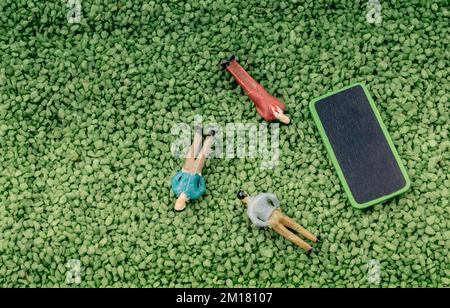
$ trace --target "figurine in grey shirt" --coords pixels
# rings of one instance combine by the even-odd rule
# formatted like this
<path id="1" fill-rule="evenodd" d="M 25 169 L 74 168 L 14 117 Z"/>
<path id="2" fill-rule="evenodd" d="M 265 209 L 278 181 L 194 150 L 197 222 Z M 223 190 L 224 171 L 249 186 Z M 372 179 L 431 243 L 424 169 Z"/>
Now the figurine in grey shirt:
<path id="1" fill-rule="evenodd" d="M 287 239 L 303 249 L 309 254 L 312 252 L 312 247 L 307 243 L 286 228 L 290 228 L 306 238 L 316 243 L 320 240 L 315 236 L 290 218 L 282 213 L 279 207 L 280 207 L 279 201 L 275 195 L 270 193 L 263 193 L 259 194 L 254 197 L 250 197 L 245 191 L 239 191 L 237 196 L 247 207 L 247 214 L 253 224 L 259 227 L 269 227 Z"/>

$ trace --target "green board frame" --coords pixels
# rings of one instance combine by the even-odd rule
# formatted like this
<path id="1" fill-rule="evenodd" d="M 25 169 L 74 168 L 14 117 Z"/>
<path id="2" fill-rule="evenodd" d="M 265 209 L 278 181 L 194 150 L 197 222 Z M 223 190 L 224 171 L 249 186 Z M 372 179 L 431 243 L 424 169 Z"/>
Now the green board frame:
<path id="1" fill-rule="evenodd" d="M 363 83 L 355 83 L 338 90 L 328 93 L 315 99 L 310 102 L 309 107 L 314 121 L 319 131 L 319 133 L 325 145 L 327 151 L 335 168 L 339 178 L 343 186 L 345 192 L 352 206 L 358 209 L 363 209 L 367 208 L 403 193 L 409 189 L 411 185 L 411 181 L 390 137 L 386 128 L 371 96 L 366 87 Z M 325 98 L 356 86 L 361 86 L 366 96 L 385 137 L 398 165 L 405 180 L 405 186 L 402 188 L 388 195 L 383 196 L 365 203 L 358 203 L 353 196 L 352 193 L 337 159 L 320 119 L 316 109 L 316 103 Z"/>

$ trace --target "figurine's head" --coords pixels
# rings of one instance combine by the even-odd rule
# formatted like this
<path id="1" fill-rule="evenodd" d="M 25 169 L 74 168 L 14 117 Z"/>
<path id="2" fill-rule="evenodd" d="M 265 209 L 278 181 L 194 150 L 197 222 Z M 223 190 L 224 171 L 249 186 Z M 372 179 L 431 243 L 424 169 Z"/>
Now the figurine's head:
<path id="1" fill-rule="evenodd" d="M 241 200 L 243 203 L 247 205 L 249 198 L 249 194 L 248 196 L 247 192 L 240 190 L 237 194 L 237 198 Z"/>

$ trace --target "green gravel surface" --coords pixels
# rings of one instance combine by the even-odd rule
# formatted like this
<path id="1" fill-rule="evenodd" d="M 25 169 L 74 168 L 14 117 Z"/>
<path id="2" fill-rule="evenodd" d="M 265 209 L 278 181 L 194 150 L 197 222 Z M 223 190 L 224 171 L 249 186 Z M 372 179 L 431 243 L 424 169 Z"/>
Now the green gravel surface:
<path id="1" fill-rule="evenodd" d="M 382 23 L 377 25 L 366 22 L 367 1 L 263 1 L 212 0 L 200 1 L 81 1 L 82 13 L 80 24 L 68 24 L 66 1 L 1 0 L 0 11 L 0 287 L 58 286 L 113 287 L 357 287 L 361 286 L 446 287 L 450 285 L 449 173 L 450 167 L 449 114 L 450 100 L 449 1 L 382 1 Z M 309 113 L 308 103 L 314 98 L 360 80 L 367 85 L 413 182 L 409 192 L 366 211 L 355 210 L 348 202 Z M 195 115 L 202 115 L 205 123 L 261 122 L 249 100 L 230 75 L 220 69 L 217 62 L 235 52 L 243 66 L 273 94 L 286 102 L 293 124 L 280 127 L 280 164 L 273 170 L 261 169 L 258 159 L 209 159 L 204 170 L 208 192 L 198 201 L 189 203 L 184 213 L 174 213 L 170 179 L 184 162 L 173 157 L 170 151 L 172 125 L 181 121 L 192 124 Z M 271 191 L 278 194 L 285 212 L 323 239 L 312 258 L 271 231 L 253 228 L 234 193 L 241 187 L 252 193 Z M 81 284 L 68 284 L 66 262 L 71 259 L 81 260 Z M 367 277 L 369 259 L 380 262 L 380 284 L 369 284 Z"/>

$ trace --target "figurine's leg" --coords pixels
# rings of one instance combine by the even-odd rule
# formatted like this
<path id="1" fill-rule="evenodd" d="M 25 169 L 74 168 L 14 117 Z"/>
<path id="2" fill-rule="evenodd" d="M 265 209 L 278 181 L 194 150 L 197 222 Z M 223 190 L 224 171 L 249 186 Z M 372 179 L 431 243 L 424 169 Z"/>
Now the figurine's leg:
<path id="1" fill-rule="evenodd" d="M 184 171 L 193 173 L 194 171 L 195 173 L 195 159 L 199 152 L 200 152 L 202 140 L 202 127 L 200 126 L 196 126 L 195 129 L 194 138 L 192 144 L 187 153 L 186 156 L 185 164 L 183 168 Z"/>
<path id="2" fill-rule="evenodd" d="M 214 134 L 211 134 L 205 138 L 202 149 L 199 154 L 197 159 L 196 162 L 195 172 L 201 174 L 202 172 L 203 167 L 209 154 L 212 145 L 214 141 Z"/>
<path id="3" fill-rule="evenodd" d="M 281 223 L 278 223 L 271 225 L 271 228 L 278 233 L 288 240 L 292 242 L 309 253 L 312 251 L 312 247 L 304 241 L 284 227 Z"/>
<path id="4" fill-rule="evenodd" d="M 246 93 L 248 93 L 251 91 L 255 91 L 259 88 L 260 88 L 265 92 L 264 88 L 261 87 L 257 81 L 252 78 L 243 68 L 236 60 L 237 59 L 233 56 L 225 63 L 227 64 L 223 65 L 232 75 L 236 80 L 241 87 L 243 88 Z"/>
<path id="5" fill-rule="evenodd" d="M 301 235 L 310 240 L 316 242 L 318 242 L 318 238 L 299 224 L 289 217 L 283 214 L 282 213 L 281 219 L 281 223 L 287 227 L 297 232 Z"/>

